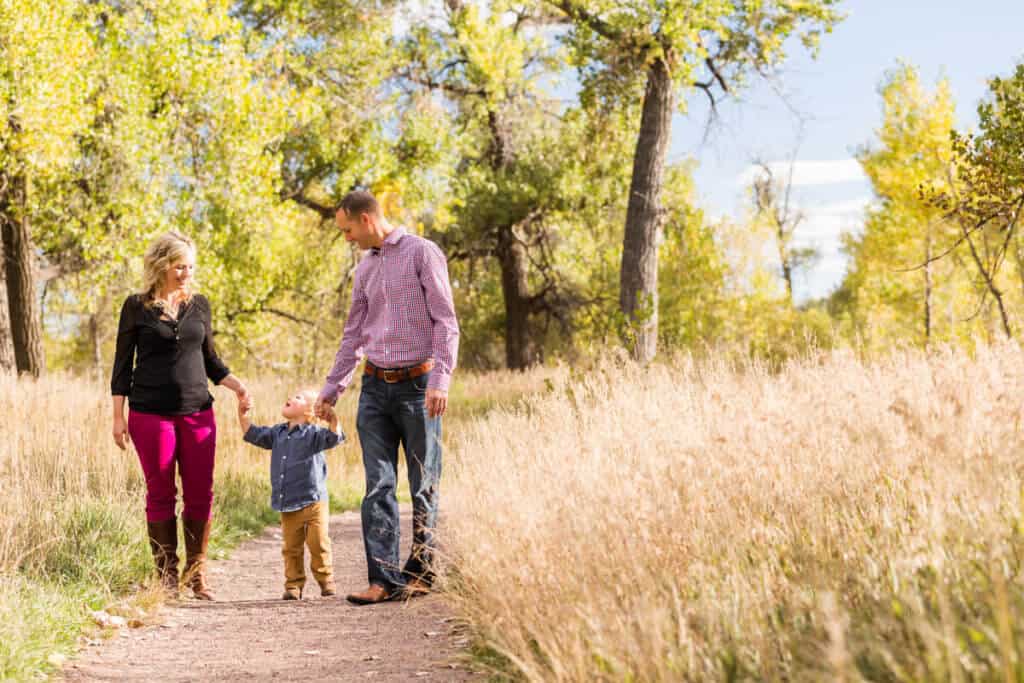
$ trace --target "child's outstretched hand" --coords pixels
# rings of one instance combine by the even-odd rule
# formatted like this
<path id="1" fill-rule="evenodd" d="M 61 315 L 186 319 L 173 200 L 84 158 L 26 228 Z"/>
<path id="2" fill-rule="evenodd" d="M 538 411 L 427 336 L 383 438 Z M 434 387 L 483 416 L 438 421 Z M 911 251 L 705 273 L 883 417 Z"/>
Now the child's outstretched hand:
<path id="1" fill-rule="evenodd" d="M 327 422 L 329 427 L 333 431 L 337 431 L 338 419 L 333 407 L 326 403 L 323 403 L 317 413 L 317 417 Z"/>
<path id="2" fill-rule="evenodd" d="M 239 424 L 243 432 L 247 432 L 252 423 L 248 415 L 251 410 L 252 404 L 252 400 L 247 400 L 245 401 L 239 401 L 237 407 Z"/>

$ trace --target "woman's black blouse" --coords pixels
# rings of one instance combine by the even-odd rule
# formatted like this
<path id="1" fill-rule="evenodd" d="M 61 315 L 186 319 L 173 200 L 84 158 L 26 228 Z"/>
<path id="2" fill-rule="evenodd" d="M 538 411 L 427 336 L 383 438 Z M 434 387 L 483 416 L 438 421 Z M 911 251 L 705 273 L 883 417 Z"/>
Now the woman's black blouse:
<path id="1" fill-rule="evenodd" d="M 130 409 L 140 412 L 171 415 L 182 415 L 204 410 L 212 406 L 213 398 L 208 389 L 207 377 L 218 385 L 230 372 L 214 349 L 210 305 L 206 298 L 198 294 L 180 308 L 176 321 L 161 319 L 160 308 L 144 306 L 142 296 L 135 294 L 126 299 L 121 310 L 111 382 L 112 395 L 127 395 Z"/>

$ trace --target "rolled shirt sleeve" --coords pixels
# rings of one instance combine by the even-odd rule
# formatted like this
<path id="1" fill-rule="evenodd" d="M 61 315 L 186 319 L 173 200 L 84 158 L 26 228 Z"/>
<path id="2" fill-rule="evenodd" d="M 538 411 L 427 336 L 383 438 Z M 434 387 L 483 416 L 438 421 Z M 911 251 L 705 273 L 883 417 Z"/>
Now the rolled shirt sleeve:
<path id="1" fill-rule="evenodd" d="M 321 451 L 333 448 L 345 441 L 345 435 L 340 432 L 336 432 L 326 428 L 321 427 L 317 427 L 314 437 L 313 444 L 314 451 Z"/>
<path id="2" fill-rule="evenodd" d="M 242 437 L 244 441 L 261 448 L 268 449 L 272 449 L 275 441 L 275 433 L 273 427 L 251 425 Z"/>
<path id="3" fill-rule="evenodd" d="M 363 328 L 367 316 L 368 301 L 360 280 L 359 271 L 357 270 L 352 292 L 352 300 L 345 326 L 341 343 L 331 370 L 319 395 L 320 399 L 332 405 L 349 384 L 362 354 L 364 332 Z"/>
<path id="4" fill-rule="evenodd" d="M 430 376 L 428 387 L 448 391 L 451 379 L 456 363 L 460 333 L 455 310 L 446 259 L 440 248 L 432 242 L 425 241 L 422 253 L 423 263 L 420 269 L 421 284 L 424 291 L 428 313 L 433 323 L 433 333 L 431 343 L 435 366 Z"/>

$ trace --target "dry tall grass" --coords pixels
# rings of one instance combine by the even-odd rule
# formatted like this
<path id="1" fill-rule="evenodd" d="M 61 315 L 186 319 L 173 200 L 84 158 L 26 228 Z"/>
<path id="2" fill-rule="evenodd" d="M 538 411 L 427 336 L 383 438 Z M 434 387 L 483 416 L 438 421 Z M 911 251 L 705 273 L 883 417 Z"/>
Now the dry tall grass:
<path id="1" fill-rule="evenodd" d="M 124 505 L 138 521 L 138 533 L 144 532 L 144 486 L 135 450 L 119 451 L 112 441 L 110 395 L 104 383 L 54 375 L 37 381 L 0 376 L 0 466 L 0 573 L 46 556 L 48 547 L 63 540 L 54 531 L 61 529 L 68 505 L 79 509 L 91 502 L 107 507 Z M 214 388 L 218 433 L 217 472 L 218 474 L 267 472 L 268 454 L 243 442 L 237 421 L 234 395 L 225 389 Z M 284 378 L 250 383 L 256 400 L 255 419 L 268 424 L 280 421 L 279 407 L 297 384 Z M 353 449 L 347 448 L 332 462 L 331 479 L 340 486 L 348 486 Z M 339 407 L 343 429 L 354 435 L 354 398 L 348 395 Z"/>
<path id="2" fill-rule="evenodd" d="M 0 677 L 21 680 L 37 676 L 53 652 L 67 653 L 73 645 L 89 610 L 104 607 L 151 573 L 152 562 L 145 539 L 144 486 L 135 450 L 121 451 L 112 443 L 110 395 L 105 382 L 55 375 L 36 381 L 0 375 L 0 644 Z M 213 545 L 215 555 L 232 542 L 274 520 L 269 510 L 268 453 L 243 443 L 237 422 L 236 403 L 230 391 L 215 388 L 218 438 Z M 349 505 L 357 498 L 362 476 L 356 477 L 358 446 L 347 446 L 329 455 L 330 488 Z M 249 383 L 256 399 L 255 419 L 268 423 L 280 421 L 279 407 L 297 386 L 293 379 L 279 378 Z M 339 407 L 343 428 L 354 436 L 354 395 L 345 397 Z"/>
<path id="3" fill-rule="evenodd" d="M 511 410 L 498 410 L 450 435 L 444 487 L 445 541 L 453 568 L 446 580 L 460 608 L 509 667 L 532 681 L 821 680 L 1022 680 L 1020 641 L 1024 640 L 1024 512 L 1021 507 L 1024 442 L 1020 426 L 1024 386 L 1024 352 L 1013 346 L 977 350 L 973 357 L 958 352 L 902 353 L 869 364 L 842 352 L 804 358 L 774 375 L 755 365 L 740 367 L 682 361 L 645 370 L 626 364 L 563 378 L 550 391 Z"/>
<path id="4" fill-rule="evenodd" d="M 111 436 L 109 391 L 106 382 L 56 374 L 37 381 L 0 375 L 0 679 L 28 679 L 45 672 L 50 654 L 70 652 L 86 620 L 87 610 L 105 607 L 150 574 L 152 562 L 145 539 L 144 486 L 135 452 L 117 450 Z M 242 442 L 233 394 L 215 387 L 218 434 L 217 474 L 212 552 L 215 556 L 239 537 L 276 520 L 269 510 L 269 453 Z M 550 372 L 494 373 L 482 377 L 460 372 L 452 391 L 453 410 L 447 424 L 459 433 L 462 424 L 493 406 L 540 387 Z M 358 503 L 364 482 L 355 419 L 359 380 L 340 400 L 336 410 L 350 442 L 328 453 L 329 486 L 336 502 L 349 507 Z M 263 425 L 279 422 L 282 402 L 298 387 L 316 385 L 316 379 L 304 380 L 283 375 L 248 380 L 256 402 L 253 420 Z"/>

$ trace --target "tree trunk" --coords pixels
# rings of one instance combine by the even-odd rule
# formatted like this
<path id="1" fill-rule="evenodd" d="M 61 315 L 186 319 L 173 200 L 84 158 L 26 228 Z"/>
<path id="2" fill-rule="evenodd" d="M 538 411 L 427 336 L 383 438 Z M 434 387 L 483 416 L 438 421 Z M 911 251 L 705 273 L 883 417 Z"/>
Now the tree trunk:
<path id="1" fill-rule="evenodd" d="M 15 370 L 14 350 L 8 303 L 5 261 L 3 243 L 0 239 L 0 373 L 8 373 Z M 0 215 L 0 223 L 4 219 Z"/>
<path id="2" fill-rule="evenodd" d="M 98 313 L 92 313 L 89 317 L 88 325 L 93 367 L 97 374 L 102 373 L 104 363 L 102 355 L 102 338 Z"/>
<path id="3" fill-rule="evenodd" d="M 40 310 L 34 283 L 34 250 L 32 245 L 29 222 L 24 210 L 27 199 L 28 186 L 25 177 L 9 178 L 10 186 L 6 198 L 0 198 L 0 225 L 5 259 L 8 302 L 16 367 L 19 373 L 27 373 L 37 377 L 41 375 L 45 367 Z"/>
<path id="4" fill-rule="evenodd" d="M 791 306 L 794 306 L 793 287 L 793 272 L 792 261 L 783 230 L 780 225 L 777 236 L 779 247 L 779 253 L 783 277 L 785 282 L 787 297 Z"/>
<path id="5" fill-rule="evenodd" d="M 989 272 L 972 239 L 969 230 L 965 225 L 961 224 L 961 229 L 969 248 L 969 252 L 990 293 L 996 301 L 1004 333 L 1009 340 L 1013 338 L 1012 330 L 1003 297 L 1003 293 L 996 284 L 995 279 L 997 271 Z"/>
<path id="6" fill-rule="evenodd" d="M 633 353 L 638 360 L 645 362 L 652 360 L 657 351 L 658 313 L 657 275 L 658 271 L 658 240 L 662 217 L 660 202 L 666 159 L 671 133 L 671 119 L 674 108 L 674 89 L 668 64 L 660 57 L 649 68 L 640 128 L 635 151 L 632 178 L 628 202 L 620 277 L 620 306 L 635 334 Z"/>
<path id="7" fill-rule="evenodd" d="M 498 259 L 500 264 L 502 285 L 506 316 L 505 327 L 506 362 L 507 369 L 524 370 L 538 362 L 537 343 L 530 326 L 530 316 L 533 306 L 533 301 L 529 293 L 528 272 L 528 260 L 525 245 L 517 239 L 511 226 L 501 229 L 498 242 Z"/>
<path id="8" fill-rule="evenodd" d="M 928 346 L 930 342 L 931 332 L 932 308 L 932 255 L 931 234 L 930 229 L 926 231 L 925 240 L 924 290 L 924 325 L 925 345 Z"/>

